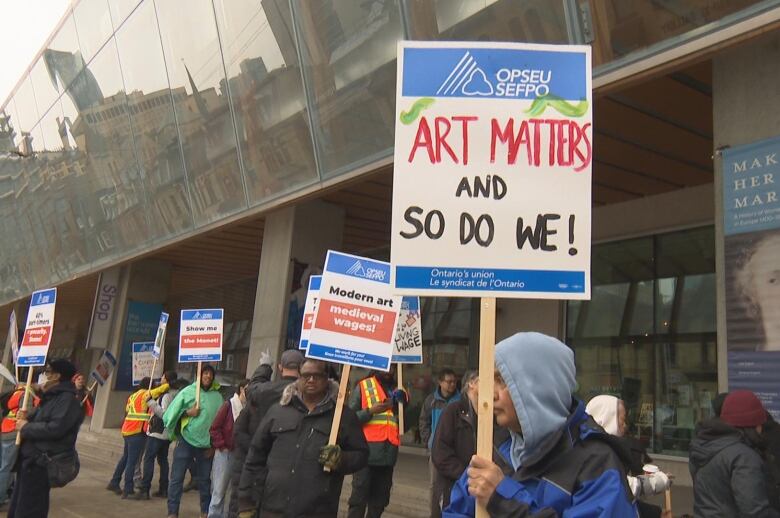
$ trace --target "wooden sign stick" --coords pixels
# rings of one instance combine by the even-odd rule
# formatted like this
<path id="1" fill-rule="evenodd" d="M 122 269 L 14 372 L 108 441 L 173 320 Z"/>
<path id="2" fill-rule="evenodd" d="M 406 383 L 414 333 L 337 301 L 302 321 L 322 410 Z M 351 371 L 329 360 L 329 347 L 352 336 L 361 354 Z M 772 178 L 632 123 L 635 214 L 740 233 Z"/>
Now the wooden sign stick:
<path id="1" fill-rule="evenodd" d="M 85 395 L 81 402 L 82 407 L 83 406 L 89 396 L 90 393 L 94 390 L 96 385 L 97 385 L 97 381 L 93 381 L 90 386 L 89 386 Z"/>
<path id="2" fill-rule="evenodd" d="M 196 389 L 196 396 L 195 407 L 199 410 L 199 406 L 201 387 L 201 380 L 202 362 L 199 361 L 197 365 Z"/>
<path id="3" fill-rule="evenodd" d="M 344 365 L 340 378 L 338 395 L 328 442 L 328 445 L 335 445 L 337 440 L 340 423 L 348 386 L 351 367 L 350 365 Z M 330 472 L 330 470 L 326 465 L 322 468 L 326 472 Z"/>
<path id="4" fill-rule="evenodd" d="M 665 492 L 665 502 L 666 510 L 670 512 L 670 514 L 672 509 L 671 498 L 671 489 L 666 489 Z"/>
<path id="5" fill-rule="evenodd" d="M 154 359 L 152 368 L 150 376 L 150 380 L 148 390 L 152 391 L 151 390 L 153 385 L 154 378 L 154 374 L 155 372 L 158 359 L 155 357 Z M 199 365 L 200 367 L 200 362 Z"/>
<path id="6" fill-rule="evenodd" d="M 31 387 L 34 367 L 30 366 L 28 370 L 27 384 L 26 384 L 22 407 L 21 408 L 26 412 L 29 404 L 30 394 L 32 391 Z M 18 430 L 15 443 L 18 447 L 21 443 L 21 432 Z"/>
<path id="7" fill-rule="evenodd" d="M 492 297 L 482 297 L 480 304 L 480 335 L 479 358 L 479 393 L 477 413 L 478 418 L 477 433 L 477 455 L 484 459 L 492 461 L 493 443 L 493 406 L 495 333 L 496 299 Z M 483 505 L 477 505 L 475 518 L 490 518 L 487 510 Z"/>
<path id="8" fill-rule="evenodd" d="M 399 423 L 399 437 L 405 433 L 404 410 L 404 406 L 403 402 L 399 402 L 399 413 L 398 417 Z M 397 367 L 398 388 L 404 390 L 403 379 L 403 364 L 398 362 Z"/>

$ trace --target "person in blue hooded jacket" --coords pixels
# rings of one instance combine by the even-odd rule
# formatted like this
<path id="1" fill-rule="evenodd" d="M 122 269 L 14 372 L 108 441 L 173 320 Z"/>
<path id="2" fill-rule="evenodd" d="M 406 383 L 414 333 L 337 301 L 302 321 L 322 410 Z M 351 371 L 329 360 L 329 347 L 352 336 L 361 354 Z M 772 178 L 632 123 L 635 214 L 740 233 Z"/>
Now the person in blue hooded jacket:
<path id="1" fill-rule="evenodd" d="M 638 517 L 638 511 L 627 483 L 623 460 L 608 435 L 586 413 L 582 402 L 573 398 L 576 372 L 572 350 L 556 339 L 539 333 L 519 333 L 497 344 L 495 354 L 494 412 L 498 425 L 510 429 L 510 439 L 500 446 L 501 453 L 512 461 L 508 475 L 493 461 L 476 456 L 452 490 L 450 506 L 443 513 L 444 518 L 474 517 L 477 502 L 486 506 L 491 517 L 593 517 L 608 518 Z"/>

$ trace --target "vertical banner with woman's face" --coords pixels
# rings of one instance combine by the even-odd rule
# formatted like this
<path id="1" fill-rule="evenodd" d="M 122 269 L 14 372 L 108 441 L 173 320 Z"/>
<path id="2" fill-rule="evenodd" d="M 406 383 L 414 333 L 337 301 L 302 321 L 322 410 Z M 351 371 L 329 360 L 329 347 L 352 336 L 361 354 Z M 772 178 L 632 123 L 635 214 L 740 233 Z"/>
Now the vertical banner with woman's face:
<path id="1" fill-rule="evenodd" d="M 780 418 L 780 302 L 780 204 L 778 197 L 780 182 L 780 137 L 725 150 L 723 155 L 725 263 L 726 283 L 726 307 L 729 390 L 748 389 L 756 393 L 775 418 Z"/>

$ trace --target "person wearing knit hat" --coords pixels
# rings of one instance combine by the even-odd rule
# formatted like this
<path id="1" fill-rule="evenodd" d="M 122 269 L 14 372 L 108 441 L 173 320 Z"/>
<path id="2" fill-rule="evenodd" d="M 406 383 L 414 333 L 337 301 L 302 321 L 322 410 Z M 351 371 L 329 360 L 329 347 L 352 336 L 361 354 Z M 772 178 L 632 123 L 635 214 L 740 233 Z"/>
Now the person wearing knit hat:
<path id="1" fill-rule="evenodd" d="M 726 396 L 719 417 L 700 422 L 696 428 L 696 436 L 691 443 L 689 465 L 694 487 L 694 515 L 718 518 L 745 516 L 769 518 L 780 518 L 780 505 L 773 490 L 774 482 L 769 474 L 763 453 L 762 429 L 767 420 L 767 413 L 761 402 L 753 392 L 745 390 L 736 390 Z"/>

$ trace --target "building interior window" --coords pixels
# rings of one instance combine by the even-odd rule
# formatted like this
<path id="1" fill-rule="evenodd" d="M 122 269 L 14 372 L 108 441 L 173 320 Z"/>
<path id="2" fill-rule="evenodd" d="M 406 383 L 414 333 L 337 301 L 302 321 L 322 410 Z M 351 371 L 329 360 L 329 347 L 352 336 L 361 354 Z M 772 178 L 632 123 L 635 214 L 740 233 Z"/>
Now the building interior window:
<path id="1" fill-rule="evenodd" d="M 578 396 L 587 401 L 599 394 L 611 394 L 625 400 L 628 413 L 629 434 L 644 443 L 653 452 L 674 455 L 687 455 L 695 423 L 712 415 L 711 401 L 717 391 L 714 227 L 704 227 L 695 229 L 597 245 L 593 246 L 592 283 L 591 301 L 572 301 L 567 304 L 567 343 L 574 349 L 578 376 Z"/>

